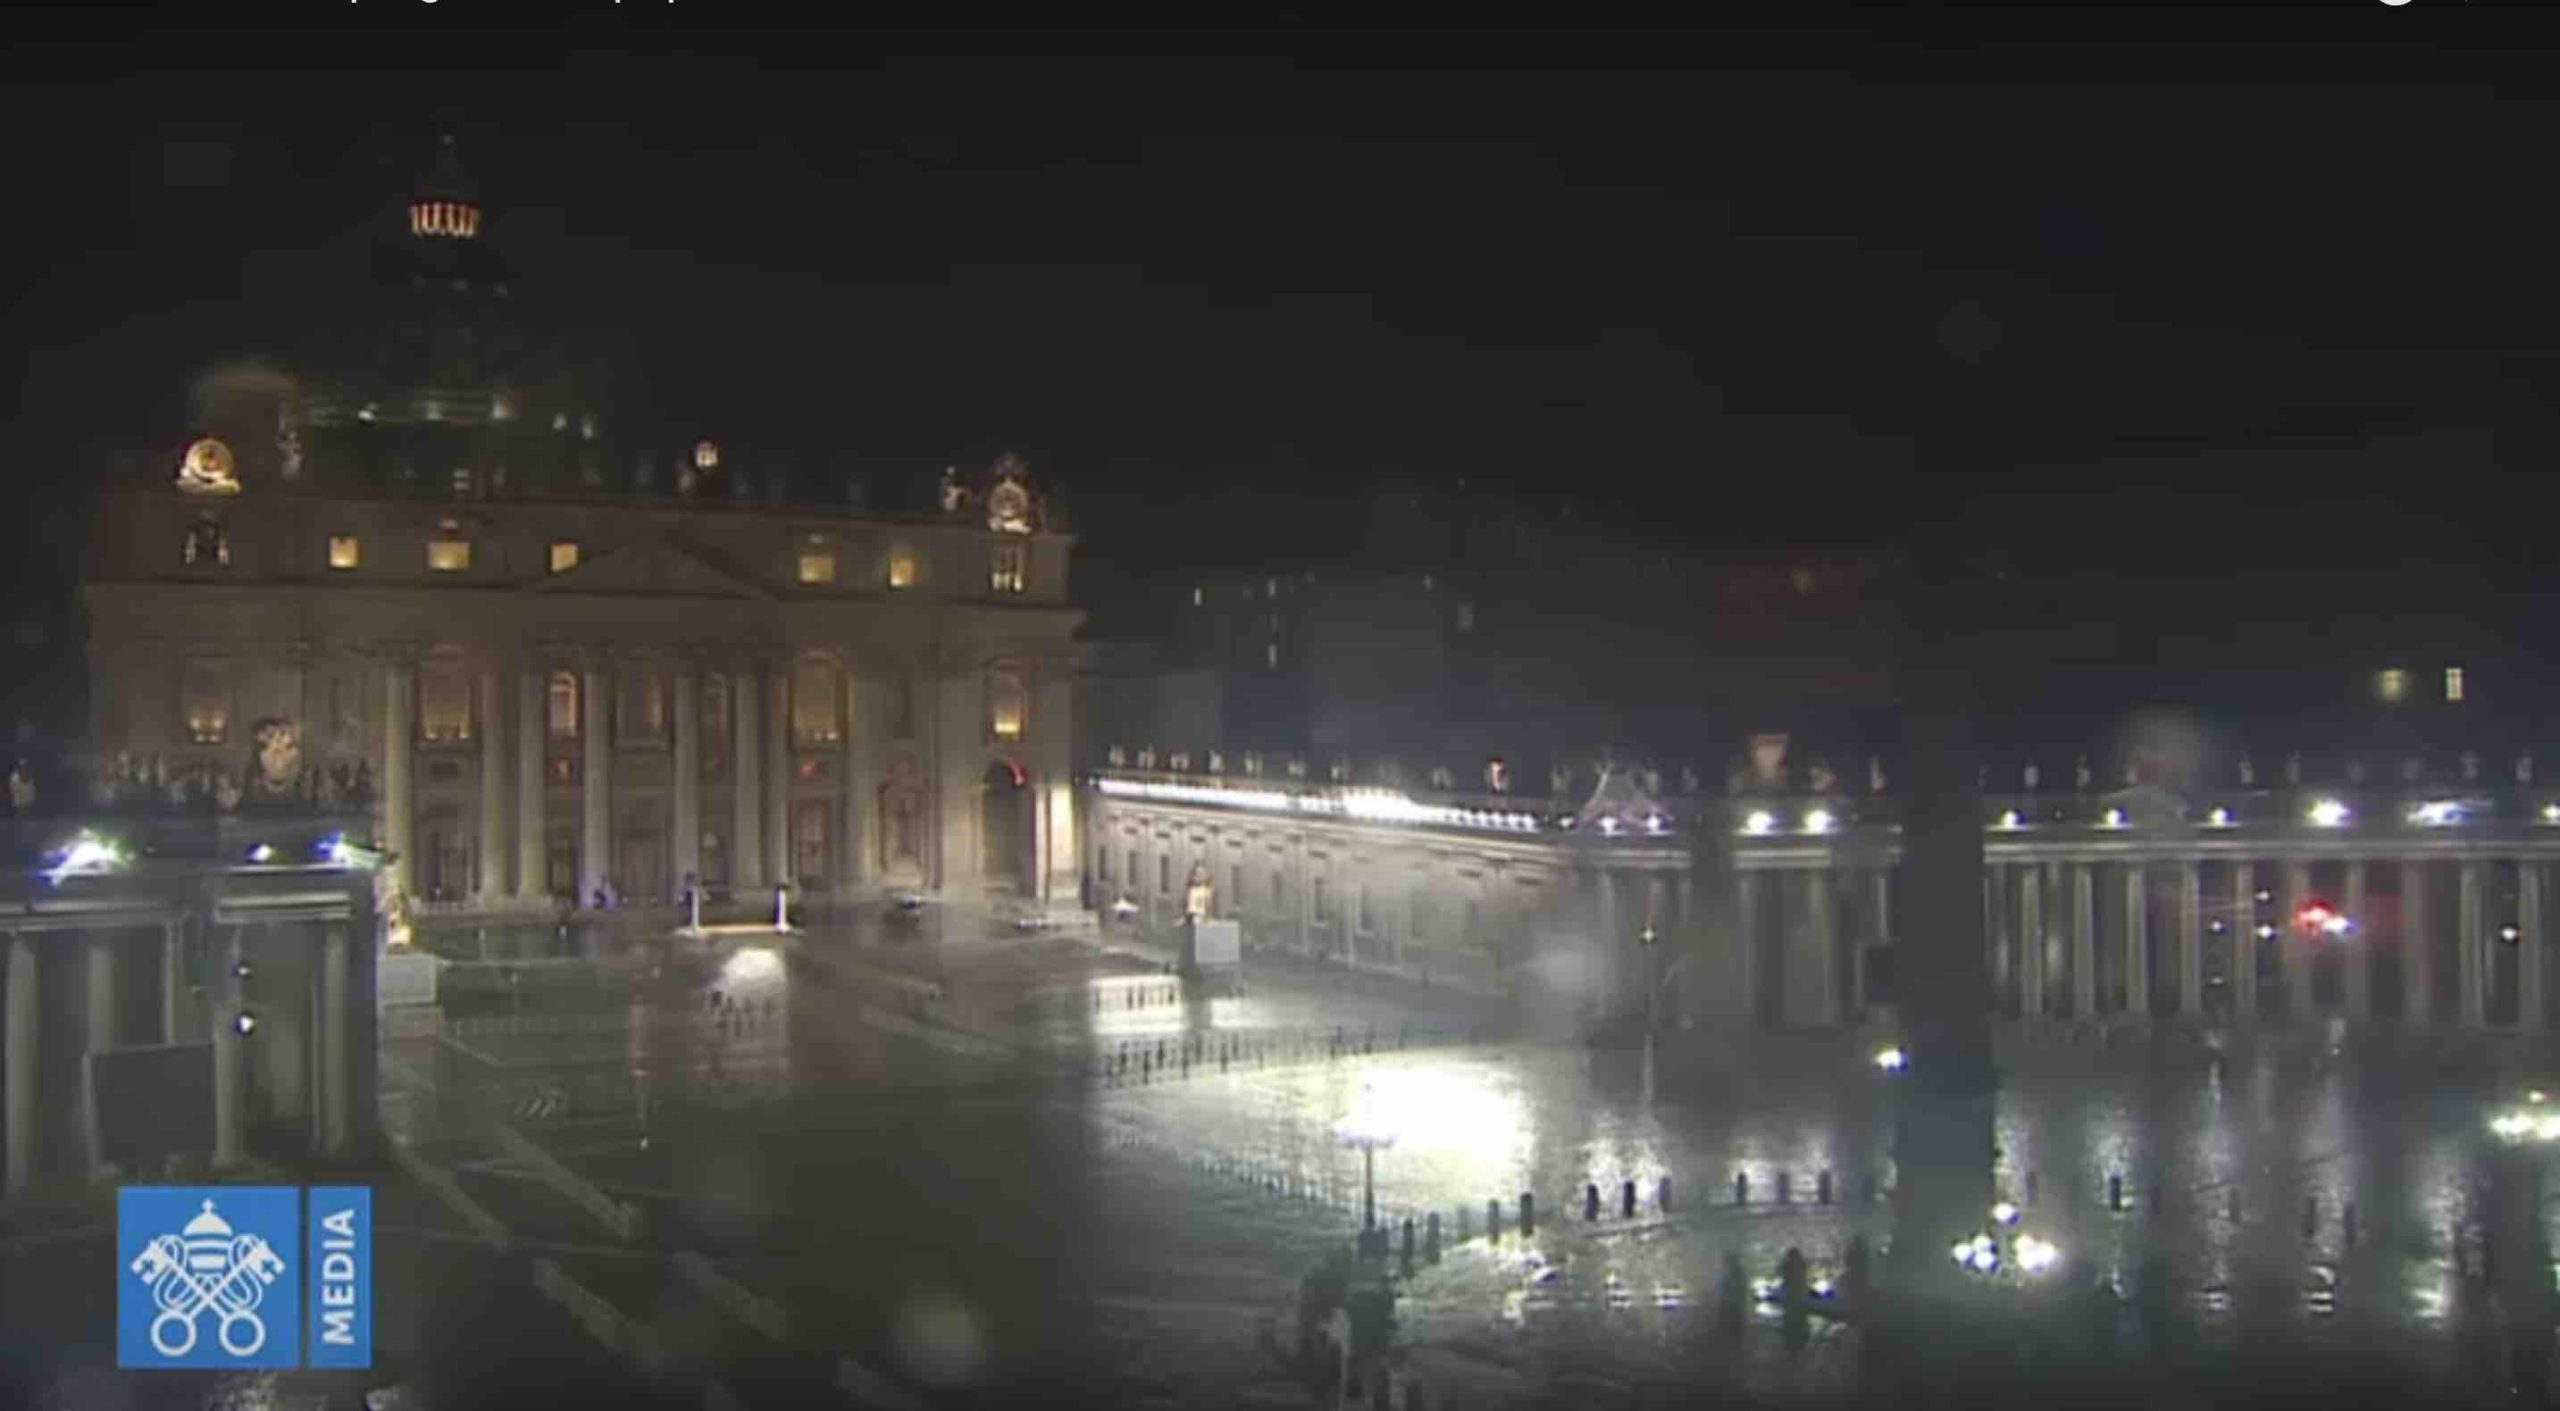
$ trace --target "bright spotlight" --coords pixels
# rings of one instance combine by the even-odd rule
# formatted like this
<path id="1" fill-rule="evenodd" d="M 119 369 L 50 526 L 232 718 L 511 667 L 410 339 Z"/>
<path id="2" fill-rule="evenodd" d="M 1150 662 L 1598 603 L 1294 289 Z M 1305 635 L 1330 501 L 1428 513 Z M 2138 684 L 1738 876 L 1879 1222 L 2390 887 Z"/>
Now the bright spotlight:
<path id="1" fill-rule="evenodd" d="M 2350 811 L 2344 803 L 2335 799 L 2322 799 L 2311 806 L 2307 813 L 2307 819 L 2315 826 L 2325 828 L 2336 828 L 2344 826 L 2349 821 Z"/>
<path id="2" fill-rule="evenodd" d="M 2464 811 L 2458 802 L 2449 800 L 2435 800 L 2420 804 L 2410 812 L 2411 821 L 2421 826 L 2434 827 L 2448 826 L 2460 822 Z"/>
<path id="3" fill-rule="evenodd" d="M 2208 826 L 2216 828 L 2226 828 L 2233 825 L 2233 815 L 2227 807 L 2217 806 L 2208 812 L 2207 821 Z"/>
<path id="4" fill-rule="evenodd" d="M 2120 829 L 2127 826 L 2127 818 L 2123 809 L 2112 807 L 2106 810 L 2101 820 L 2101 826 L 2111 829 Z"/>
<path id="5" fill-rule="evenodd" d="M 1991 1209 L 1992 1219 L 2003 1225 L 2015 1225 L 2019 1219 L 2021 1212 L 2014 1203 L 2004 1200 L 1995 1204 Z"/>
<path id="6" fill-rule="evenodd" d="M 1772 833 L 1777 822 L 1772 814 L 1764 810 L 1754 810 L 1745 818 L 1743 832 L 1748 835 L 1760 836 Z"/>
<path id="7" fill-rule="evenodd" d="M 2022 827 L 2022 818 L 2017 810 L 2012 809 L 2003 811 L 1998 821 L 1998 827 L 2004 831 L 2016 831 Z"/>
<path id="8" fill-rule="evenodd" d="M 2017 1238 L 2015 1252 L 2020 1268 L 2029 1273 L 2039 1272 L 2052 1266 L 2060 1257 L 2060 1250 L 2052 1243 L 2032 1235 L 2022 1235 Z"/>
<path id="9" fill-rule="evenodd" d="M 43 872 L 49 883 L 56 884 L 66 875 L 95 875 L 123 866 L 128 859 L 121 844 L 84 828 L 70 842 L 57 849 L 55 862 Z"/>
<path id="10" fill-rule="evenodd" d="M 1888 1047 L 1879 1051 L 1875 1056 L 1873 1062 L 1879 1070 L 1890 1073 L 1903 1071 L 1907 1066 L 1907 1055 L 1899 1047 Z"/>
<path id="11" fill-rule="evenodd" d="M 1806 812 L 1802 827 L 1807 834 L 1826 834 L 1832 831 L 1835 825 L 1835 818 L 1828 810 L 1817 808 Z"/>
<path id="12" fill-rule="evenodd" d="M 254 1014 L 244 1011 L 234 1016 L 233 1025 L 236 1033 L 244 1037 L 253 1034 L 257 1026 L 257 1020 Z"/>
<path id="13" fill-rule="evenodd" d="M 249 862 L 256 864 L 264 864 L 272 861 L 275 854 L 273 847 L 268 843 L 260 842 L 249 849 L 247 856 Z"/>

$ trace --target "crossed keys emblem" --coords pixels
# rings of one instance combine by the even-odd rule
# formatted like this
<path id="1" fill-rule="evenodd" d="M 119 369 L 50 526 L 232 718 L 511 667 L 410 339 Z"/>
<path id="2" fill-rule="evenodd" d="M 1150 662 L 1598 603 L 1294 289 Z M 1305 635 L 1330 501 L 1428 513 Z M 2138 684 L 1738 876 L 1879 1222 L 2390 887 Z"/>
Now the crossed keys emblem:
<path id="1" fill-rule="evenodd" d="M 285 1270 L 285 1262 L 260 1235 L 238 1234 L 216 1214 L 209 1198 L 180 1235 L 161 1235 L 150 1241 L 129 1268 L 150 1288 L 159 1310 L 148 1330 L 153 1347 L 165 1357 L 184 1357 L 196 1346 L 201 1315 L 212 1311 L 220 1320 L 217 1337 L 226 1353 L 242 1359 L 253 1355 L 265 1344 L 267 1326 L 257 1312 L 267 1289 Z"/>

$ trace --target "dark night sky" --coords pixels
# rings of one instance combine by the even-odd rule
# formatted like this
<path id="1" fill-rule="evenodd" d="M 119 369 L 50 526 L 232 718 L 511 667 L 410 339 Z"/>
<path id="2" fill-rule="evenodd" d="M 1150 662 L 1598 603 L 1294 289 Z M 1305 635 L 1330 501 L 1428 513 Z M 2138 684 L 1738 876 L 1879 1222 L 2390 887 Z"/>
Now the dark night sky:
<path id="1" fill-rule="evenodd" d="M 2021 553 L 2139 588 L 2167 621 L 2229 598 L 2228 571 L 2294 583 L 2306 603 L 2532 586 L 2560 387 L 2550 32 L 2526 12 L 2469 6 L 1839 12 L 1831 29 L 1575 37 L 1323 32 L 1005 37 L 682 30 L 715 7 L 550 6 L 570 28 L 470 31 L 489 4 L 313 6 L 326 28 L 142 33 L 88 11 L 93 43 L 16 45 L 5 62 L 18 215 L 0 346 L 22 352 L 11 473 L 41 493 L 90 434 L 169 434 L 192 370 L 239 349 L 273 346 L 329 308 L 331 279 L 409 176 L 437 111 L 456 112 L 499 239 L 566 324 L 634 354 L 652 413 L 746 445 L 933 457 L 998 440 L 1023 446 L 1072 487 L 1095 584 L 1231 557 L 1332 553 L 1337 502 L 1389 469 L 1588 492 L 1602 511 L 1706 547 L 1896 542 L 1915 521 L 1952 517 Z"/>

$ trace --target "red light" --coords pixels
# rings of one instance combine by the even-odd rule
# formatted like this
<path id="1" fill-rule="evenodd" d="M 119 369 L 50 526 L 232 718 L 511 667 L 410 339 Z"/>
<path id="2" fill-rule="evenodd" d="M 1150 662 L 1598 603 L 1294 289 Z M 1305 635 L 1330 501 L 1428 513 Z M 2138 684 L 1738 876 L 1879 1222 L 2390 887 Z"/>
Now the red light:
<path id="1" fill-rule="evenodd" d="M 2297 930 L 2309 935 L 2343 935 L 2351 928 L 2348 919 L 2326 902 L 2314 900 L 2305 904 L 2297 910 L 2294 920 Z"/>

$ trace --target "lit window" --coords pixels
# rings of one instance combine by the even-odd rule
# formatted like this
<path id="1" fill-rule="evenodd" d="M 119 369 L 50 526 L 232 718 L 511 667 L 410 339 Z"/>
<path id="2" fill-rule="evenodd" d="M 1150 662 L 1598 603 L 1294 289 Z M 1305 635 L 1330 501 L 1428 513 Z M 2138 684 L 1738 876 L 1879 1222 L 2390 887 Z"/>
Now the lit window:
<path id="1" fill-rule="evenodd" d="M 1461 602 L 1456 609 L 1456 630 L 1461 633 L 1471 632 L 1475 624 L 1475 612 L 1473 604 L 1469 602 Z"/>
<path id="2" fill-rule="evenodd" d="M 991 545 L 990 564 L 990 586 L 992 591 L 999 593 L 1023 593 L 1026 587 L 1025 547 L 1018 544 Z"/>
<path id="3" fill-rule="evenodd" d="M 663 672 L 637 667 L 622 672 L 617 676 L 618 693 L 615 722 L 622 744 L 659 744 L 664 742 L 667 728 L 666 681 Z"/>
<path id="4" fill-rule="evenodd" d="M 438 538 L 430 541 L 427 548 L 428 566 L 434 572 L 466 572 L 470 563 L 470 542 L 462 537 L 459 522 L 451 518 L 440 522 Z"/>
<path id="5" fill-rule="evenodd" d="M 192 743 L 203 745 L 226 744 L 229 712 L 229 704 L 218 670 L 209 664 L 189 666 L 184 677 L 184 705 L 187 736 Z"/>
<path id="6" fill-rule="evenodd" d="M 832 662 L 821 659 L 805 659 L 795 665 L 791 687 L 791 713 L 796 741 L 804 746 L 837 743 L 842 737 L 836 670 Z"/>
<path id="7" fill-rule="evenodd" d="M 328 540 L 327 565 L 333 570 L 353 570 L 360 566 L 360 541 L 355 535 L 331 535 Z"/>
<path id="8" fill-rule="evenodd" d="M 1193 606 L 1197 607 L 1205 605 L 1205 589 L 1200 586 L 1194 586 L 1191 597 Z"/>
<path id="9" fill-rule="evenodd" d="M 2444 670 L 2444 697 L 2447 702 L 2459 703 L 2464 700 L 2464 669 L 2457 665 L 2448 665 Z"/>
<path id="10" fill-rule="evenodd" d="M 1268 669 L 1276 669 L 1279 663 L 1280 651 L 1279 645 L 1275 642 L 1266 644 L 1266 665 Z"/>
<path id="11" fill-rule="evenodd" d="M 1027 717 L 1027 689 L 1019 672 L 999 671 L 990 675 L 988 687 L 990 734 L 998 740 L 1019 740 L 1024 733 Z"/>
<path id="12" fill-rule="evenodd" d="M 580 545 L 574 540 L 555 540 L 550 543 L 548 553 L 549 572 L 556 574 L 568 572 L 578 566 L 580 559 Z"/>
<path id="13" fill-rule="evenodd" d="M 546 690 L 548 733 L 554 739 L 574 739 L 578 737 L 580 721 L 579 702 L 580 685 L 576 674 L 566 671 L 557 671 L 550 674 Z"/>
<path id="14" fill-rule="evenodd" d="M 837 558 L 831 550 L 821 547 L 803 548 L 798 557 L 798 581 L 804 585 L 830 585 L 836 580 Z"/>
<path id="15" fill-rule="evenodd" d="M 183 544 L 183 563 L 189 566 L 227 566 L 230 562 L 227 537 L 219 521 L 210 516 L 199 517 L 191 528 Z"/>
<path id="16" fill-rule="evenodd" d="M 425 740 L 432 742 L 461 742 L 472 738 L 470 675 L 458 662 L 438 662 L 425 667 L 418 675 L 420 733 Z"/>
<path id="17" fill-rule="evenodd" d="M 886 581 L 889 589 L 902 590 L 914 586 L 917 576 L 917 564 L 912 552 L 903 548 L 892 550 L 887 561 Z"/>
<path id="18" fill-rule="evenodd" d="M 2390 703 L 2396 703 L 2405 699 L 2409 689 L 2409 674 L 2405 669 L 2392 668 L 2379 671 L 2376 680 L 2376 693 L 2380 700 Z"/>

